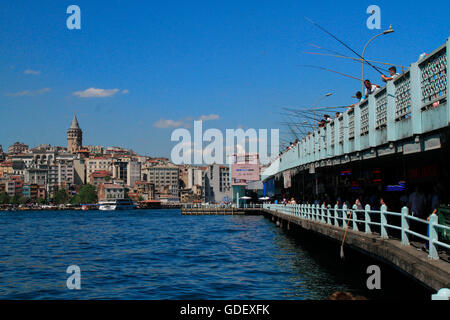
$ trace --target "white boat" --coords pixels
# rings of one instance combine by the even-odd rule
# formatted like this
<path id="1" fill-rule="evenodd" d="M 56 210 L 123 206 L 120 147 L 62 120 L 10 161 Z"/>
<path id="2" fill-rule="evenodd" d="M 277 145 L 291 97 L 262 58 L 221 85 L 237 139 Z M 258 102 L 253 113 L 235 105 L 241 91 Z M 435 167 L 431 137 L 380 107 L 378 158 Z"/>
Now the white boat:
<path id="1" fill-rule="evenodd" d="M 131 199 L 118 199 L 116 200 L 111 200 L 103 201 L 99 202 L 99 210 L 107 211 L 112 210 L 132 210 L 136 209 L 136 206 Z"/>

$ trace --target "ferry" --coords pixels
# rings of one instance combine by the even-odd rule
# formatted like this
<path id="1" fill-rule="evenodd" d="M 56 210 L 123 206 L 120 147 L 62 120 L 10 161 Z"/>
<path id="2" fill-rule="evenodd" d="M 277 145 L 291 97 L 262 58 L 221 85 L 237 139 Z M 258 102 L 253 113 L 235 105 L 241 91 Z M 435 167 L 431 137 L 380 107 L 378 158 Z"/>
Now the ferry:
<path id="1" fill-rule="evenodd" d="M 103 201 L 99 202 L 99 210 L 107 211 L 114 210 L 132 210 L 136 209 L 136 206 L 131 199 L 116 199 L 118 200 L 113 200 Z"/>

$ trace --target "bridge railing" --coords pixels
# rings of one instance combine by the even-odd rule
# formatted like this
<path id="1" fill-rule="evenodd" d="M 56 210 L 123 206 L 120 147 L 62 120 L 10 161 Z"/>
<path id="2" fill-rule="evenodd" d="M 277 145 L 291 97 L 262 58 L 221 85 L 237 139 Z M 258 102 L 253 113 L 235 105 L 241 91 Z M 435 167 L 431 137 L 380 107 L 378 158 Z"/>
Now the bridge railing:
<path id="1" fill-rule="evenodd" d="M 183 203 L 180 207 L 188 209 L 192 208 L 201 209 L 199 208 L 210 209 L 233 208 L 242 208 L 253 209 L 262 208 L 263 204 L 250 204 L 240 203 L 238 207 L 235 203 L 231 204 L 220 204 L 200 203 Z"/>
<path id="2" fill-rule="evenodd" d="M 438 223 L 438 216 L 433 213 L 426 220 L 410 215 L 407 207 L 403 207 L 400 213 L 388 211 L 385 205 L 381 206 L 380 210 L 372 210 L 368 204 L 363 208 L 359 208 L 355 205 L 351 208 L 344 205 L 340 208 L 337 205 L 333 206 L 302 204 L 264 204 L 263 208 L 269 210 L 279 212 L 284 214 L 302 219 L 313 221 L 345 229 L 346 228 L 372 235 L 377 230 L 381 238 L 394 238 L 393 234 L 395 229 L 400 234 L 399 239 L 403 245 L 410 246 L 410 239 L 415 236 L 426 241 L 428 245 L 429 259 L 439 259 L 438 251 L 438 247 L 450 249 L 449 243 L 441 241 L 439 234 L 450 235 L 450 227 L 446 225 Z M 410 225 L 412 221 L 421 225 L 428 230 L 427 235 L 411 230 Z"/>
<path id="3" fill-rule="evenodd" d="M 449 75 L 447 62 L 450 55 L 449 45 L 450 37 L 446 42 L 427 56 L 420 59 L 398 76 L 364 100 L 339 116 L 323 127 L 302 138 L 296 145 L 280 156 L 266 171 L 262 176 L 269 176 L 294 167 L 321 162 L 325 164 L 333 158 L 359 152 L 368 157 L 375 156 L 374 147 L 382 146 L 386 149 L 391 143 L 449 126 L 450 122 L 450 104 L 448 100 Z M 422 148 L 437 144 L 431 135 Z M 414 145 L 412 150 L 420 151 L 419 147 Z"/>

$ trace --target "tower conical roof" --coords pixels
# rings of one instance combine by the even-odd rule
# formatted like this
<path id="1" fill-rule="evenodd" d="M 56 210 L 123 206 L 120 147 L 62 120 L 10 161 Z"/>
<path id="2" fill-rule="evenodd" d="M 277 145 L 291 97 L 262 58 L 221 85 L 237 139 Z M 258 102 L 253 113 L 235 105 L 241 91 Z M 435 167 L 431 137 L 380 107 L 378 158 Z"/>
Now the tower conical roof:
<path id="1" fill-rule="evenodd" d="M 75 113 L 74 115 L 70 129 L 80 129 Z"/>

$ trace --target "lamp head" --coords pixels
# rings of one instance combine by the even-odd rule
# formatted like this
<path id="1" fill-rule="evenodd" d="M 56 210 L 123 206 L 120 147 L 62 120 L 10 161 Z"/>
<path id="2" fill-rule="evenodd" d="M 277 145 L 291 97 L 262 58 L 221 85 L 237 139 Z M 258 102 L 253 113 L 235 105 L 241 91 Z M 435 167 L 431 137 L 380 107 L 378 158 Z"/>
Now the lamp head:
<path id="1" fill-rule="evenodd" d="M 383 32 L 383 34 L 388 34 L 394 32 L 393 28 L 392 30 L 392 25 L 390 25 L 389 28 L 390 29 L 388 29 Z"/>

